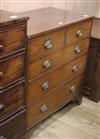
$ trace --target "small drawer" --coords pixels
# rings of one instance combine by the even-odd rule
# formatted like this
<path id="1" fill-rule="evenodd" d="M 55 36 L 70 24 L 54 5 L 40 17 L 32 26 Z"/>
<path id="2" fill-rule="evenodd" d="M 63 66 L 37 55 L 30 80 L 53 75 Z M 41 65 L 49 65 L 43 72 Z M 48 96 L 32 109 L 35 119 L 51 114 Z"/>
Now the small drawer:
<path id="1" fill-rule="evenodd" d="M 48 94 L 43 97 L 38 101 L 34 104 L 28 108 L 27 113 L 27 125 L 28 123 L 27 127 L 30 128 L 35 125 L 39 122 L 46 118 L 46 117 L 51 115 L 53 113 L 59 109 L 65 104 L 74 99 L 74 97 L 78 95 L 78 93 L 82 90 L 84 78 L 84 76 L 83 75 L 78 78 L 68 83 L 66 83 L 62 84 L 55 89 L 49 94 Z"/>
<path id="2" fill-rule="evenodd" d="M 25 31 L 26 29 L 25 25 L 21 25 L 23 26 L 20 26 L 4 30 L 5 31 L 0 32 L 0 57 L 4 55 L 6 55 L 13 52 L 18 50 L 26 46 L 24 46 L 26 37 L 25 35 Z"/>
<path id="3" fill-rule="evenodd" d="M 58 51 L 54 53 L 53 53 L 50 55 L 45 56 L 34 61 L 30 63 L 29 68 L 29 78 L 30 80 L 34 78 L 32 77 L 34 77 L 40 74 L 55 68 L 56 67 L 60 66 L 61 65 L 63 61 L 61 60 L 63 60 L 62 57 L 62 51 Z"/>
<path id="4" fill-rule="evenodd" d="M 78 23 L 76 24 L 71 26 L 67 29 L 66 38 L 66 45 L 69 45 L 76 42 L 81 40 L 82 39 L 90 36 L 91 30 L 92 20 L 89 20 L 84 22 Z"/>
<path id="5" fill-rule="evenodd" d="M 27 96 L 27 103 L 28 105 L 33 103 L 38 99 L 44 95 L 48 94 L 50 91 L 59 85 L 63 82 L 64 78 L 63 70 L 60 68 L 61 69 L 54 70 L 45 74 L 46 75 L 43 75 L 39 78 L 32 81 L 30 81 L 29 86 L 29 90 Z"/>
<path id="6" fill-rule="evenodd" d="M 68 63 L 78 58 L 88 52 L 89 44 L 89 39 L 87 38 L 88 39 L 84 39 L 76 43 L 65 48 L 63 52 L 63 59 L 64 63 Z"/>
<path id="7" fill-rule="evenodd" d="M 1 121 L 13 114 L 17 111 L 24 107 L 24 84 L 20 84 L 18 85 L 10 86 L 8 90 L 7 91 L 7 88 L 5 92 L 1 91 L 3 92 L 0 92 L 0 121 Z"/>
<path id="8" fill-rule="evenodd" d="M 64 45 L 64 36 L 65 30 L 63 29 L 61 30 L 53 31 L 53 32 L 38 36 L 33 38 L 28 41 L 29 45 L 29 51 L 28 49 L 29 53 L 29 59 L 33 59 L 35 57 L 39 55 L 41 55 L 45 53 L 46 53 L 62 48 Z"/>
<path id="9" fill-rule="evenodd" d="M 17 113 L 17 114 L 12 117 L 11 117 L 5 121 L 1 123 L 0 124 L 0 139 L 20 139 L 23 135 L 25 132 L 25 110 L 23 110 Z"/>
<path id="10" fill-rule="evenodd" d="M 87 55 L 85 55 L 83 56 L 78 59 L 74 61 L 69 64 L 65 65 L 63 69 L 64 69 L 65 80 L 67 80 L 65 81 L 71 80 L 76 77 L 80 74 L 84 72 L 85 72 L 86 68 L 87 59 Z"/>
<path id="11" fill-rule="evenodd" d="M 20 53 L 22 54 L 18 54 L 12 57 L 5 59 L 4 58 L 1 62 L 0 60 L 0 88 L 1 88 L 10 83 L 24 76 L 24 53 Z"/>

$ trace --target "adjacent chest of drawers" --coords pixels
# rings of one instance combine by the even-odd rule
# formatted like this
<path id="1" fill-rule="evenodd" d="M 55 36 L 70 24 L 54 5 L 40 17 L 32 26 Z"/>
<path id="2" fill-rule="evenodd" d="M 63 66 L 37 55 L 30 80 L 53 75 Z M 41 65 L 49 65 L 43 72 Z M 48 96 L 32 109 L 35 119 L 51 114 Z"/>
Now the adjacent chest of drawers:
<path id="1" fill-rule="evenodd" d="M 35 125 L 39 122 L 41 121 L 55 112 L 67 103 L 71 101 L 76 101 L 77 103 L 81 103 L 82 90 L 84 85 L 85 71 L 86 70 L 87 56 L 89 45 L 89 38 L 91 30 L 91 23 L 92 23 L 91 19 L 88 20 L 76 23 L 67 27 L 62 27 L 64 28 L 54 30 L 40 35 L 34 36 L 32 38 L 28 39 L 28 67 L 27 72 L 28 78 L 27 82 L 28 86 L 27 93 L 27 127 L 28 129 Z"/>
<path id="2" fill-rule="evenodd" d="M 27 24 L 26 20 L 21 20 L 23 21 L 17 21 L 15 22 L 11 21 L 12 23 L 3 25 L 2 28 L 0 25 L 0 139 L 18 139 L 24 134 L 26 126 L 25 125 L 25 100 L 25 77 L 26 79 L 25 70 L 25 63 L 26 43 L 26 34 Z M 24 121 L 21 123 L 19 122 Z"/>
<path id="3" fill-rule="evenodd" d="M 4 25 L 0 24 L 0 139 L 19 139 L 24 135 L 25 131 L 31 128 L 55 112 L 71 101 L 74 101 L 80 104 L 82 100 L 82 92 L 84 85 L 85 72 L 86 68 L 88 50 L 89 46 L 89 41 L 91 30 L 92 21 L 92 17 L 83 17 L 83 15 L 74 14 L 73 12 L 66 12 L 65 10 L 61 10 L 53 8 L 45 8 L 39 10 L 22 13 L 18 14 L 18 19 L 8 21 L 8 17 L 6 14 L 3 19 L 5 21 Z M 30 19 L 27 27 L 27 18 L 22 18 L 28 15 Z"/>

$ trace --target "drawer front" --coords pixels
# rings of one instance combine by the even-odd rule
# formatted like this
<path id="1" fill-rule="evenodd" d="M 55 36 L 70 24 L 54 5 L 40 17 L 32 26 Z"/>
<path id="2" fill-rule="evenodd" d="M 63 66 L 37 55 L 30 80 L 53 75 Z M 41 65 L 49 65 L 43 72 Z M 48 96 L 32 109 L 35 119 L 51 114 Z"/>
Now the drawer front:
<path id="1" fill-rule="evenodd" d="M 50 91 L 59 85 L 64 81 L 64 75 L 62 69 L 57 69 L 57 70 L 50 72 L 44 75 L 39 78 L 34 80 L 29 83 L 29 89 L 27 97 L 27 103 L 28 105 L 33 103 L 37 100 L 35 99 L 38 99 L 44 95 L 48 94 Z"/>
<path id="2" fill-rule="evenodd" d="M 63 47 L 64 43 L 64 36 L 65 30 L 58 30 L 47 34 L 32 38 L 32 39 L 28 41 L 29 45 L 29 59 L 31 59 L 35 57 L 36 56 L 46 53 L 53 51 L 57 49 L 61 49 L 59 48 Z"/>
<path id="3" fill-rule="evenodd" d="M 40 121 L 42 120 L 57 110 L 61 107 L 66 103 L 67 103 L 75 97 L 78 92 L 79 92 L 81 88 L 82 90 L 83 80 L 83 76 L 82 76 L 78 78 L 77 79 L 72 81 L 72 82 L 65 84 L 63 84 L 59 87 L 54 90 L 48 95 L 46 95 L 46 96 L 42 98 L 30 107 L 28 108 L 27 115 L 27 120 L 28 126 L 27 124 L 28 128 L 29 128 L 36 124 Z M 75 86 L 75 91 L 71 92 L 73 91 L 70 90 L 73 85 Z"/>
<path id="4" fill-rule="evenodd" d="M 24 47 L 25 41 L 25 30 L 26 28 L 23 24 L 22 26 L 14 27 L 16 28 L 11 28 L 2 32 L 0 32 L 0 56 L 8 54 L 19 49 Z"/>
<path id="5" fill-rule="evenodd" d="M 89 39 L 84 39 L 76 43 L 65 48 L 63 52 L 63 59 L 64 63 L 68 63 L 71 62 L 71 61 L 76 59 L 83 55 L 83 54 L 88 52 L 89 44 Z"/>
<path id="6" fill-rule="evenodd" d="M 21 111 L 12 117 L 0 124 L 0 135 L 1 139 L 20 139 L 20 138 L 25 132 L 25 114 L 24 110 L 22 111 Z"/>
<path id="7" fill-rule="evenodd" d="M 30 80 L 34 77 L 38 75 L 47 71 L 49 71 L 54 68 L 61 65 L 62 63 L 62 59 L 63 61 L 62 56 L 62 51 L 57 51 L 57 52 L 50 55 L 45 56 L 36 60 L 35 61 L 30 63 L 29 68 L 29 78 Z"/>
<path id="8" fill-rule="evenodd" d="M 76 77 L 80 74 L 84 72 L 85 72 L 86 68 L 87 59 L 87 55 L 85 55 L 83 56 L 69 64 L 65 65 L 63 69 L 64 69 L 65 80 L 67 80 L 65 81 L 71 80 Z"/>
<path id="9" fill-rule="evenodd" d="M 2 87 L 12 82 L 13 82 L 13 81 L 18 79 L 24 75 L 24 54 L 20 54 L 16 55 L 13 57 L 6 59 L 1 62 L 0 63 L 0 87 Z"/>
<path id="10" fill-rule="evenodd" d="M 18 85 L 15 87 L 4 92 L 0 93 L 0 121 L 4 120 L 6 118 L 10 115 L 21 109 L 24 105 L 24 86 L 25 85 L 21 84 L 19 85 Z"/>
<path id="11" fill-rule="evenodd" d="M 70 26 L 67 30 L 66 39 L 66 44 L 69 45 L 76 42 L 81 40 L 82 39 L 90 36 L 91 30 L 92 21 L 90 20 L 80 23 Z"/>

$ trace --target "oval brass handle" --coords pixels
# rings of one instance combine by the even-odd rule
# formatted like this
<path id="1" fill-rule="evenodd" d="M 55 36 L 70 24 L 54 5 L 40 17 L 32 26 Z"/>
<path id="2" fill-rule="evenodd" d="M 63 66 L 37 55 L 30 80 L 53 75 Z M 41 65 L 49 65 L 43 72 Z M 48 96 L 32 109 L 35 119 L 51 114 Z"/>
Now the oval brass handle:
<path id="1" fill-rule="evenodd" d="M 48 106 L 49 105 L 45 104 L 41 106 L 40 109 L 41 112 L 44 112 L 48 110 Z"/>
<path id="2" fill-rule="evenodd" d="M 3 72 L 0 72 L 0 79 L 4 78 L 3 77 Z"/>
<path id="3" fill-rule="evenodd" d="M 81 48 L 78 46 L 74 49 L 75 53 L 79 54 L 81 52 Z"/>
<path id="4" fill-rule="evenodd" d="M 72 85 L 69 90 L 70 92 L 75 93 L 76 91 L 76 86 L 74 85 Z"/>
<path id="5" fill-rule="evenodd" d="M 4 106 L 1 102 L 0 104 L 0 113 L 4 111 L 5 105 Z"/>
<path id="6" fill-rule="evenodd" d="M 78 72 L 79 70 L 79 68 L 76 64 L 74 67 L 73 65 L 72 71 L 74 72 Z"/>
<path id="7" fill-rule="evenodd" d="M 52 64 L 52 61 L 51 60 L 47 60 L 43 63 L 43 67 L 46 69 L 50 68 Z"/>
<path id="8" fill-rule="evenodd" d="M 2 136 L 0 136 L 0 139 L 8 139 L 6 137 Z"/>
<path id="9" fill-rule="evenodd" d="M 51 39 L 48 39 L 44 44 L 44 48 L 47 49 L 49 49 L 53 47 L 53 44 Z"/>
<path id="10" fill-rule="evenodd" d="M 49 88 L 49 82 L 44 82 L 42 85 L 42 89 L 46 90 L 47 89 Z"/>
<path id="11" fill-rule="evenodd" d="M 0 45 L 0 51 L 4 50 L 3 49 L 3 45 L 1 43 Z"/>
<path id="12" fill-rule="evenodd" d="M 80 38 L 84 36 L 82 35 L 84 35 L 82 30 L 81 29 L 76 32 L 76 36 Z"/>

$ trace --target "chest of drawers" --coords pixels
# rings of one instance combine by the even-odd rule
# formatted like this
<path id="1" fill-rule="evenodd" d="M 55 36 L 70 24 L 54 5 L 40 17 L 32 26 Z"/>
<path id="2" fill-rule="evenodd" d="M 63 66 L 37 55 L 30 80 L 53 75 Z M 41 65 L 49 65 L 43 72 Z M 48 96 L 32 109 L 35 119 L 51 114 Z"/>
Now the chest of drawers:
<path id="1" fill-rule="evenodd" d="M 69 16 L 66 14 L 63 21 L 61 19 L 62 25 L 59 25 L 59 16 L 64 16 L 66 11 L 60 10 L 53 8 L 44 9 L 26 13 L 30 16 L 28 27 L 28 44 L 27 67 L 27 92 L 26 96 L 27 118 L 27 129 L 31 128 L 55 112 L 66 104 L 71 101 L 76 101 L 79 105 L 82 100 L 82 92 L 84 85 L 84 81 L 86 68 L 88 51 L 89 45 L 89 41 L 91 30 L 92 22 L 92 18 L 88 18 L 80 20 L 81 19 L 77 20 L 74 16 L 74 12 L 69 14 L 73 16 L 73 22 L 67 22 L 67 17 L 69 20 Z M 55 19 L 52 17 L 50 21 L 51 14 L 57 19 Z M 44 17 L 47 19 L 43 22 Z M 35 23 L 34 21 L 35 18 Z"/>
<path id="2" fill-rule="evenodd" d="M 0 16 L 0 139 L 19 139 L 25 132 L 26 125 L 25 120 L 25 82 L 26 78 L 25 71 L 25 61 L 26 45 L 27 35 L 26 37 L 27 25 L 27 19 L 29 18 L 20 18 L 16 20 L 10 20 L 10 12 L 7 20 L 6 17 L 7 13 L 2 11 L 0 11 L 1 15 L 5 15 L 4 16 Z M 23 123 L 21 125 L 20 123 L 22 119 Z"/>
<path id="3" fill-rule="evenodd" d="M 88 50 L 89 46 L 89 40 L 91 31 L 92 21 L 92 17 L 85 17 L 80 14 L 58 9 L 52 8 L 45 8 L 43 9 L 27 12 L 17 14 L 18 18 L 8 21 L 8 17 L 12 15 L 6 13 L 4 17 L 5 17 L 6 22 L 1 23 L 0 30 L 0 137 L 3 139 L 5 138 L 10 139 L 18 139 L 22 137 L 26 130 L 28 130 L 58 110 L 71 101 L 81 104 L 82 100 L 82 91 L 84 86 L 84 82 L 86 67 Z M 26 16 L 29 16 L 28 28 L 27 25 L 27 20 Z M 16 123 L 16 129 L 13 128 Z"/>

